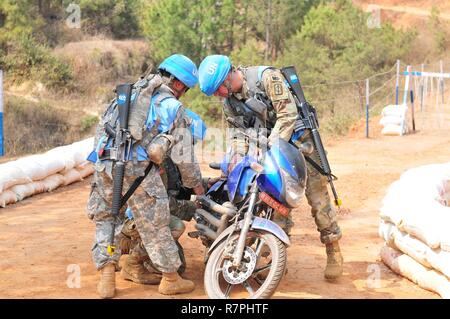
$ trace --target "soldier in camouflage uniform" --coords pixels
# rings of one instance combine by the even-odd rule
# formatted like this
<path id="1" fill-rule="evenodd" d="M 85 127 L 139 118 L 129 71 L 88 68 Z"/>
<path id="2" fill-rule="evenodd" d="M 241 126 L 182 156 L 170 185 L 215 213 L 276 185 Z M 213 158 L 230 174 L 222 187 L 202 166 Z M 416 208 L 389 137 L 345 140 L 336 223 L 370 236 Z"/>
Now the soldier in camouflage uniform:
<path id="1" fill-rule="evenodd" d="M 228 57 L 220 55 L 213 55 L 205 58 L 199 66 L 199 84 L 202 92 L 209 96 L 213 95 L 225 98 L 223 111 L 229 122 L 240 124 L 230 126 L 237 128 L 242 127 L 259 129 L 263 128 L 270 130 L 269 143 L 275 143 L 279 137 L 289 142 L 293 138 L 295 123 L 298 117 L 298 111 L 293 97 L 286 85 L 280 70 L 270 67 L 257 66 L 253 67 L 236 67 L 232 66 Z M 341 275 L 343 261 L 338 242 L 341 237 L 341 231 L 337 223 L 336 214 L 330 202 L 327 186 L 327 179 L 307 162 L 308 176 L 306 190 L 306 196 L 311 207 L 311 212 L 320 233 L 321 242 L 326 245 L 327 263 L 324 276 L 328 279 L 335 279 Z M 240 156 L 246 154 L 248 147 L 246 139 L 238 133 L 232 137 L 232 154 L 230 164 L 234 165 Z M 274 220 L 289 234 L 293 224 L 291 213 L 287 218 L 276 213 Z M 309 142 L 313 145 L 309 131 L 303 131 L 295 136 L 297 146 L 304 142 Z M 246 103 L 250 97 L 263 103 L 264 107 L 261 109 Z M 315 151 L 311 156 L 314 161 L 319 162 Z"/>
<path id="2" fill-rule="evenodd" d="M 127 191 L 138 176 L 143 176 L 152 154 L 155 144 L 165 139 L 172 145 L 182 142 L 184 136 L 190 136 L 189 124 L 184 108 L 178 98 L 190 88 L 195 86 L 198 80 L 196 65 L 185 56 L 175 54 L 163 61 L 159 67 L 159 74 L 153 76 L 146 90 L 141 92 L 137 101 L 130 109 L 130 132 L 135 141 L 133 148 L 133 159 L 126 163 L 123 189 Z M 134 220 L 145 250 L 156 269 L 162 273 L 162 279 L 159 285 L 159 293 L 166 294 L 188 293 L 194 289 L 194 282 L 179 277 L 177 270 L 181 264 L 177 246 L 169 229 L 170 218 L 168 194 L 161 179 L 159 165 L 154 165 L 147 176 L 129 199 L 128 204 L 134 215 Z M 98 156 L 90 195 L 87 206 L 88 216 L 96 223 L 96 234 L 93 249 L 93 260 L 97 269 L 101 271 L 101 277 L 98 287 L 98 292 L 102 298 L 112 298 L 115 294 L 115 272 L 118 268 L 118 261 L 120 257 L 120 249 L 116 249 L 111 255 L 107 248 L 110 243 L 110 235 L 114 226 L 117 240 L 123 220 L 123 214 L 116 216 L 111 215 L 112 193 L 113 185 L 112 180 L 115 170 L 114 162 L 104 157 L 107 152 L 98 152 L 104 133 L 102 118 L 98 127 L 95 143 Z M 194 158 L 192 143 L 184 143 L 179 155 L 175 162 L 180 172 L 184 186 L 192 188 L 197 195 L 204 194 L 199 167 Z M 147 97 L 145 92 L 150 92 Z"/>
<path id="3" fill-rule="evenodd" d="M 190 200 L 193 190 L 183 186 L 182 177 L 178 168 L 170 156 L 167 156 L 160 166 L 160 172 L 162 181 L 168 193 L 169 197 L 170 221 L 169 228 L 174 239 L 178 247 L 180 257 L 182 264 L 178 270 L 181 275 L 186 267 L 186 262 L 183 249 L 178 240 L 185 231 L 185 226 L 184 221 L 190 221 L 194 215 L 197 207 L 195 203 Z M 127 216 L 128 216 L 122 229 L 123 240 L 121 242 L 122 254 L 130 254 L 127 261 L 122 269 L 121 275 L 124 279 L 133 281 L 142 284 L 158 284 L 161 278 L 161 274 L 151 262 L 146 251 L 143 247 L 142 241 L 137 231 L 131 210 L 127 210 Z M 206 127 L 200 117 L 190 110 L 186 110 L 188 117 L 187 121 L 189 124 L 192 134 L 192 139 L 191 143 L 195 145 L 196 141 L 203 140 L 206 131 Z M 206 178 L 202 180 L 204 190 L 208 188 L 208 182 L 215 180 Z M 184 136 L 186 143 L 188 142 L 188 136 Z"/>
<path id="4" fill-rule="evenodd" d="M 189 200 L 192 190 L 184 188 L 182 185 L 181 177 L 176 166 L 169 157 L 164 160 L 161 166 L 160 172 L 163 183 L 168 192 L 169 198 L 170 219 L 169 228 L 174 239 L 178 247 L 180 257 L 182 264 L 178 270 L 181 275 L 184 272 L 186 265 L 183 249 L 178 240 L 184 232 L 186 227 L 183 221 L 190 221 L 195 213 L 196 207 L 195 203 Z M 122 254 L 129 254 L 132 262 L 127 262 L 122 269 L 121 274 L 124 279 L 133 281 L 140 284 L 159 284 L 161 277 L 161 273 L 153 265 L 142 243 L 133 218 L 127 218 L 122 229 L 123 238 L 121 242 L 121 249 Z M 208 187 L 203 180 L 203 188 Z"/>

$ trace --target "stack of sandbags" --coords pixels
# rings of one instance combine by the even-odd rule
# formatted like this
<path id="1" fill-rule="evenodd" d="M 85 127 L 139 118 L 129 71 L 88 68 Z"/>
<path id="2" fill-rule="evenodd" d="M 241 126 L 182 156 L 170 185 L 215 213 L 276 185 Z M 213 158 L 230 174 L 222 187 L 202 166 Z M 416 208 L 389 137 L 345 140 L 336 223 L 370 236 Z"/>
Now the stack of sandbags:
<path id="1" fill-rule="evenodd" d="M 94 172 L 93 164 L 85 160 L 93 148 L 93 137 L 88 139 L 68 145 L 55 148 L 43 154 L 29 156 L 0 165 L 0 206 L 4 207 L 8 204 L 14 203 L 30 196 L 44 192 L 54 190 L 60 186 L 67 185 L 77 181 L 80 181 Z"/>
<path id="2" fill-rule="evenodd" d="M 394 271 L 408 278 L 422 287 L 440 294 L 444 298 L 450 298 L 450 209 L 449 205 L 450 191 L 450 163 L 427 165 L 409 170 L 401 175 L 400 179 L 393 183 L 389 188 L 380 211 L 381 222 L 379 228 L 379 234 L 385 241 L 385 245 L 382 249 L 381 254 L 382 260 Z"/>
<path id="3" fill-rule="evenodd" d="M 382 113 L 382 117 L 379 123 L 383 126 L 382 133 L 384 135 L 403 135 L 407 133 L 406 116 L 408 108 L 406 104 L 400 105 L 389 105 L 383 108 Z"/>

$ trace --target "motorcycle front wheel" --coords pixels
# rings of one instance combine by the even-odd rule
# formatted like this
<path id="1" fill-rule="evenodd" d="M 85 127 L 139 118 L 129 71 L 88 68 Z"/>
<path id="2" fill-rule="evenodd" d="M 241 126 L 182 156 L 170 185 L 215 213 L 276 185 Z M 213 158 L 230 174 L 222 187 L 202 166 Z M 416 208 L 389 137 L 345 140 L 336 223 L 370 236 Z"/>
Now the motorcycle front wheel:
<path id="1" fill-rule="evenodd" d="M 205 271 L 204 280 L 205 291 L 209 298 L 214 299 L 230 299 L 235 298 L 244 299 L 266 299 L 271 297 L 275 292 L 285 272 L 287 260 L 286 253 L 286 247 L 277 237 L 270 233 L 266 232 L 249 231 L 247 235 L 246 244 L 241 264 L 238 268 L 233 266 L 231 257 L 239 237 L 239 233 L 233 234 L 228 241 L 225 240 L 217 246 L 211 254 L 208 260 Z"/>

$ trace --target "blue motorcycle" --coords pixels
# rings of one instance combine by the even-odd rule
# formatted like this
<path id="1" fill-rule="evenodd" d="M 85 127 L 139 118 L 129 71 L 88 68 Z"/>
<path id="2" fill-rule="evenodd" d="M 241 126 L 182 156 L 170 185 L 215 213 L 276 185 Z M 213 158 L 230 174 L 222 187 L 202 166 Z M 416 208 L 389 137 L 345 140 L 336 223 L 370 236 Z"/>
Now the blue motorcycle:
<path id="1" fill-rule="evenodd" d="M 275 292 L 285 272 L 287 262 L 286 247 L 290 245 L 289 238 L 282 228 L 272 221 L 275 213 L 286 215 L 293 209 L 300 205 L 305 190 L 307 175 L 305 160 L 301 150 L 290 143 L 280 140 L 277 144 L 272 146 L 265 152 L 261 152 L 261 147 L 256 147 L 254 152 L 242 158 L 229 173 L 226 159 L 222 165 L 210 164 L 210 167 L 223 170 L 222 178 L 211 187 L 204 196 L 196 196 L 201 206 L 196 212 L 195 217 L 197 231 L 190 233 L 191 237 L 200 238 L 207 249 L 205 257 L 206 267 L 204 277 L 205 290 L 209 298 L 217 299 L 228 298 L 242 298 L 261 299 L 270 298 Z"/>

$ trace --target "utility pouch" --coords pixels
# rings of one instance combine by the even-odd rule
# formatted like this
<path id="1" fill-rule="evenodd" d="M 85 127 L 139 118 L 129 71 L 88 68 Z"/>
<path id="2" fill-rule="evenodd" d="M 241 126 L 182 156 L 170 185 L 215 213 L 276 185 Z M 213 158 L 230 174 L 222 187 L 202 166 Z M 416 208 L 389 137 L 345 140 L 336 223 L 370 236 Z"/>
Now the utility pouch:
<path id="1" fill-rule="evenodd" d="M 253 112 L 257 114 L 257 115 L 262 121 L 266 121 L 267 119 L 267 107 L 265 103 L 257 98 L 253 97 L 251 97 L 245 101 L 245 103 Z"/>

